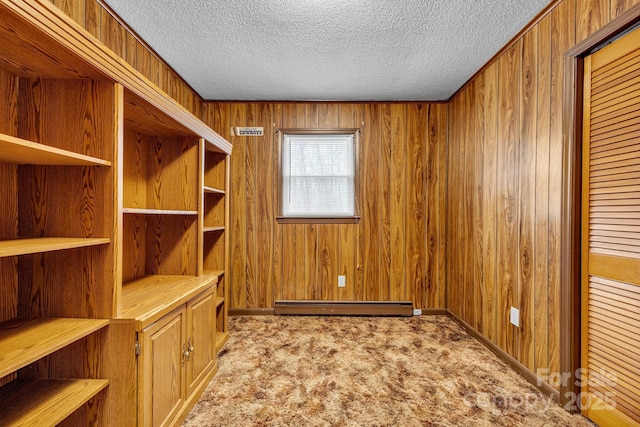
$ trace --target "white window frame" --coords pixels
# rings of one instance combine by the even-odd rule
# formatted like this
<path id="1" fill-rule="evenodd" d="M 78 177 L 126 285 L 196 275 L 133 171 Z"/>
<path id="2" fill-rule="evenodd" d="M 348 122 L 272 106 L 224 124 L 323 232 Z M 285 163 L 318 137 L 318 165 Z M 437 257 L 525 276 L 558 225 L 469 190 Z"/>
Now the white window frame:
<path id="1" fill-rule="evenodd" d="M 280 223 L 357 223 L 359 219 L 357 194 L 359 186 L 358 173 L 359 160 L 358 159 L 360 129 L 279 129 L 278 132 L 278 196 L 278 208 L 277 221 Z M 354 206 L 353 215 L 333 215 L 329 216 L 312 213 L 297 216 L 284 214 L 284 206 L 285 196 L 284 191 L 286 178 L 283 169 L 283 154 L 284 140 L 286 135 L 353 135 L 354 147 L 353 159 L 354 163 L 353 168 L 354 174 L 353 178 L 354 200 Z"/>

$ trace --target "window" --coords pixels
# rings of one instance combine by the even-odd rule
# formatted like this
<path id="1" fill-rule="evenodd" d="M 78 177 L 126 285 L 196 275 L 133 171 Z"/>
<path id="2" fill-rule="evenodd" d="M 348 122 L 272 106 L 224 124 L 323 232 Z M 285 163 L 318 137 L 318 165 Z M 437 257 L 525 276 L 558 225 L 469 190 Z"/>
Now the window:
<path id="1" fill-rule="evenodd" d="M 282 129 L 280 133 L 280 179 L 279 192 L 280 210 L 278 218 L 279 222 L 320 223 L 334 222 L 339 223 L 358 222 L 356 195 L 357 175 L 357 129 L 317 130 L 293 129 Z"/>

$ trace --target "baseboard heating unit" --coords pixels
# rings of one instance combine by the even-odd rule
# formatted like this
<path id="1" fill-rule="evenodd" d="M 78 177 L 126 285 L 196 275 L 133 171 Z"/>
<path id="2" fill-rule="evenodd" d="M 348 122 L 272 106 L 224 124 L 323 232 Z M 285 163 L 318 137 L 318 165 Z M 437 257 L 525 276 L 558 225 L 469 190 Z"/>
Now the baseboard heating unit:
<path id="1" fill-rule="evenodd" d="M 313 315 L 326 316 L 330 315 L 341 316 L 384 316 L 409 317 L 413 315 L 413 307 L 411 301 L 389 302 L 385 301 L 375 302 L 341 301 L 290 300 L 280 300 L 275 302 L 274 315 Z"/>

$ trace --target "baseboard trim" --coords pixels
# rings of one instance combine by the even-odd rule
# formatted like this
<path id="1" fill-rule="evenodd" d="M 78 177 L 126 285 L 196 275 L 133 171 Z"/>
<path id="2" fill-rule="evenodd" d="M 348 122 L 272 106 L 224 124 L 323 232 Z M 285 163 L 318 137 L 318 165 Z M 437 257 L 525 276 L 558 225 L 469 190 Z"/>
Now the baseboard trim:
<path id="1" fill-rule="evenodd" d="M 446 310 L 448 315 L 459 324 L 471 335 L 478 340 L 529 382 L 546 395 L 550 396 L 555 402 L 560 403 L 560 395 L 559 391 L 536 375 L 517 360 L 477 331 L 470 325 L 450 310 Z"/>
<path id="2" fill-rule="evenodd" d="M 362 302 L 356 301 L 326 301 L 304 300 L 280 300 L 275 302 L 275 315 L 316 315 L 329 316 L 333 315 L 338 316 L 382 316 L 409 317 L 413 315 L 413 306 L 411 301 L 401 301 L 397 302 L 385 301 Z"/>
<path id="3" fill-rule="evenodd" d="M 274 315 L 274 308 L 237 308 L 231 309 L 231 307 L 228 311 L 229 316 L 238 316 L 259 315 Z"/>

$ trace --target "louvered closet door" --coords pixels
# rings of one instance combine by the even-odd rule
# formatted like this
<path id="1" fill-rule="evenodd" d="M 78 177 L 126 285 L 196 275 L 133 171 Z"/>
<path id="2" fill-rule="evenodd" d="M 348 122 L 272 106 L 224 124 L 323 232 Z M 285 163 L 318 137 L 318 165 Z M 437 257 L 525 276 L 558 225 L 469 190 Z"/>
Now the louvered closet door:
<path id="1" fill-rule="evenodd" d="M 584 101 L 583 170 L 582 321 L 582 366 L 587 369 L 588 380 L 583 382 L 582 402 L 584 414 L 602 426 L 640 426 L 640 30 L 635 30 L 585 59 L 585 86 Z"/>

